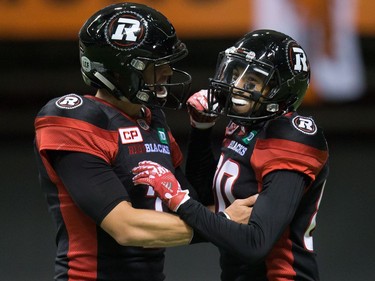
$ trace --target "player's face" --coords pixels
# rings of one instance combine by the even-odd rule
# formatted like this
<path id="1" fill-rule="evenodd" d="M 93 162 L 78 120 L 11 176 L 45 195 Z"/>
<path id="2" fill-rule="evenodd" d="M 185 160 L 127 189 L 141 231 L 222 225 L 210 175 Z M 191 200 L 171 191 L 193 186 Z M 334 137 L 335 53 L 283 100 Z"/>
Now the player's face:
<path id="1" fill-rule="evenodd" d="M 143 73 L 143 77 L 145 82 L 145 84 L 151 85 L 160 84 L 165 84 L 167 83 L 169 78 L 173 75 L 173 71 L 169 64 L 164 64 L 156 66 L 153 64 L 149 64 L 146 68 Z M 166 87 L 162 86 L 152 86 L 148 87 L 152 90 L 155 90 L 156 93 L 158 98 L 165 98 L 167 95 L 167 91 Z"/>
<path id="2" fill-rule="evenodd" d="M 253 72 L 247 72 L 242 66 L 238 66 L 233 70 L 232 79 L 232 85 L 236 88 L 233 90 L 232 101 L 232 111 L 238 114 L 246 114 L 254 107 L 255 103 L 253 100 L 251 93 L 245 91 L 256 92 L 260 93 L 263 90 L 262 95 L 268 94 L 268 89 L 263 89 L 263 83 L 263 78 Z"/>

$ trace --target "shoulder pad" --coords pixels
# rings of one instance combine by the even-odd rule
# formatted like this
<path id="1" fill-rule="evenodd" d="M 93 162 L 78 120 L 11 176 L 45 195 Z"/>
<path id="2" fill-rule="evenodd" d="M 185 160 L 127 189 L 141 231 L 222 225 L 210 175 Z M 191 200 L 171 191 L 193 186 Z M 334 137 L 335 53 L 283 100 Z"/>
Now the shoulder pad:
<path id="1" fill-rule="evenodd" d="M 265 138 L 283 139 L 305 144 L 322 150 L 326 150 L 327 146 L 325 138 L 322 130 L 316 124 L 312 117 L 307 117 L 299 115 L 296 113 L 293 114 L 279 117 L 279 118 L 269 121 L 266 126 L 265 133 Z"/>
<path id="2" fill-rule="evenodd" d="M 42 117 L 53 116 L 71 118 L 84 121 L 90 123 L 94 125 L 102 128 L 106 128 L 109 119 L 108 112 L 106 112 L 105 107 L 91 99 L 72 93 L 51 100 L 44 106 L 38 114 L 38 117 Z"/>

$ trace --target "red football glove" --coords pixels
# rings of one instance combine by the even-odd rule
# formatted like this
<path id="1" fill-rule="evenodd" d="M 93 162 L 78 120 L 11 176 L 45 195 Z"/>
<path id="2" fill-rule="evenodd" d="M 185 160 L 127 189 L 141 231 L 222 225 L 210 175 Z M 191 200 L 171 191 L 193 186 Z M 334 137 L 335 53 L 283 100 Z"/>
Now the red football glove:
<path id="1" fill-rule="evenodd" d="M 208 113 L 207 90 L 201 90 L 190 97 L 187 101 L 187 106 L 188 112 L 190 116 L 190 122 L 193 127 L 200 129 L 207 129 L 215 125 L 216 120 L 218 115 Z"/>
<path id="2" fill-rule="evenodd" d="M 190 198 L 188 190 L 182 190 L 179 183 L 175 177 L 172 172 L 167 169 L 159 164 L 151 161 L 143 161 L 138 163 L 138 166 L 132 169 L 133 174 L 135 174 L 133 181 L 135 185 L 142 184 L 151 186 L 154 190 L 159 198 L 167 205 L 169 209 L 175 212 L 178 210 L 179 206 L 185 202 Z"/>

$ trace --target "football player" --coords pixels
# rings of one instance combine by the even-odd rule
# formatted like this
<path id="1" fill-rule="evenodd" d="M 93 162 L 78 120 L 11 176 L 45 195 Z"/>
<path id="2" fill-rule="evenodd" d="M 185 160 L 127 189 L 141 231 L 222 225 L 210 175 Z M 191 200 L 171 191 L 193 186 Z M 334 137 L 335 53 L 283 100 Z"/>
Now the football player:
<path id="1" fill-rule="evenodd" d="M 159 163 L 141 162 L 134 170 L 134 183 L 152 185 L 160 198 L 198 233 L 220 248 L 221 280 L 311 280 L 320 280 L 313 244 L 313 233 L 316 226 L 316 218 L 328 173 L 328 150 L 326 140 L 321 129 L 317 126 L 313 118 L 299 115 L 296 111 L 301 103 L 310 82 L 310 65 L 304 49 L 291 37 L 273 30 L 257 30 L 247 34 L 234 45 L 220 54 L 214 78 L 210 79 L 208 91 L 203 90 L 191 96 L 187 102 L 192 128 L 185 174 L 207 205 L 213 204 L 218 214 L 214 214 L 179 188 L 179 184 L 184 187 L 168 170 L 161 169 Z M 259 193 L 249 221 L 244 224 L 234 223 L 223 211 L 236 199 L 245 197 Z M 219 153 L 212 153 L 210 134 L 218 116 L 230 117 Z M 217 162 L 212 158 L 215 154 L 219 156 Z"/>
<path id="2" fill-rule="evenodd" d="M 173 63 L 185 57 L 188 52 L 186 46 L 177 37 L 173 26 L 161 13 L 147 6 L 131 3 L 119 3 L 104 8 L 91 16 L 79 31 L 79 42 L 81 69 L 84 81 L 98 90 L 94 95 L 80 95 L 72 93 L 51 100 L 40 110 L 35 120 L 35 148 L 41 185 L 46 196 L 49 209 L 57 225 L 56 241 L 57 245 L 54 280 L 119 280 L 159 281 L 165 278 L 163 271 L 165 247 L 190 243 L 193 231 L 179 218 L 168 210 L 150 187 L 134 188 L 131 169 L 143 160 L 151 160 L 160 163 L 174 173 L 184 187 L 188 187 L 193 198 L 195 193 L 189 186 L 181 172 L 182 154 L 167 124 L 162 107 L 178 108 L 185 102 L 191 79 L 190 74 L 172 67 Z"/>

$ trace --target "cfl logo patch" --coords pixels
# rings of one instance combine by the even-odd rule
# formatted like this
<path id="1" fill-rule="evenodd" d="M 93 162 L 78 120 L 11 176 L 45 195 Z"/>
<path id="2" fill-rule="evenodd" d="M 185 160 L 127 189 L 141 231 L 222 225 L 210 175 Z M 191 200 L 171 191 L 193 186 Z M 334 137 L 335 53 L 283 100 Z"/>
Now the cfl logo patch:
<path id="1" fill-rule="evenodd" d="M 317 132 L 317 127 L 313 119 L 308 117 L 297 116 L 293 118 L 292 123 L 295 128 L 304 134 L 313 135 Z"/>
<path id="2" fill-rule="evenodd" d="M 126 12 L 121 12 L 113 16 L 109 21 L 106 26 L 105 36 L 108 43 L 117 49 L 122 50 L 131 50 L 136 48 L 141 45 L 147 36 L 148 31 L 146 22 L 141 15 L 131 11 L 124 11 Z"/>
<path id="3" fill-rule="evenodd" d="M 119 134 L 121 139 L 122 144 L 127 144 L 134 143 L 143 142 L 143 138 L 140 131 L 138 127 L 130 127 L 126 128 L 122 128 L 118 129 Z"/>

